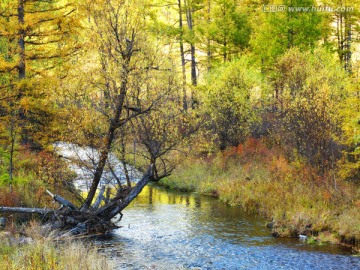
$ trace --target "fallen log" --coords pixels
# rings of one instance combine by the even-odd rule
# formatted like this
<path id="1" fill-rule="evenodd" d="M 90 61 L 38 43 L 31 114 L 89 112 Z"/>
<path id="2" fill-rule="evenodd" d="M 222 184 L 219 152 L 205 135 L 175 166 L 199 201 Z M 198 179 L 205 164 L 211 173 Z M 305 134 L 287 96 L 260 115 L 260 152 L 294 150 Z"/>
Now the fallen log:
<path id="1" fill-rule="evenodd" d="M 105 206 L 98 208 L 101 200 L 103 199 L 103 195 L 105 188 L 101 188 L 99 198 L 92 207 L 79 209 L 75 207 L 72 203 L 61 197 L 53 194 L 49 191 L 47 191 L 54 199 L 63 206 L 57 210 L 42 208 L 5 207 L 0 207 L 0 212 L 25 213 L 46 215 L 47 214 L 51 214 L 48 225 L 54 230 L 59 230 L 66 231 L 72 234 L 104 234 L 117 227 L 111 220 L 118 214 L 122 216 L 121 211 L 129 205 L 149 182 L 154 180 L 154 165 L 150 165 L 147 171 L 138 183 L 133 187 L 120 189 L 117 195 L 112 199 L 109 200 Z"/>
<path id="2" fill-rule="evenodd" d="M 23 213 L 34 214 L 38 214 L 45 215 L 51 213 L 53 213 L 57 210 L 52 209 L 42 208 L 34 208 L 16 207 L 0 207 L 0 212 L 5 213 Z"/>
<path id="3" fill-rule="evenodd" d="M 55 194 L 56 195 L 52 194 L 49 190 L 46 190 L 46 191 L 54 200 L 55 201 L 62 205 L 64 207 L 68 207 L 74 210 L 78 210 L 77 209 L 72 203 L 60 196 Z"/>

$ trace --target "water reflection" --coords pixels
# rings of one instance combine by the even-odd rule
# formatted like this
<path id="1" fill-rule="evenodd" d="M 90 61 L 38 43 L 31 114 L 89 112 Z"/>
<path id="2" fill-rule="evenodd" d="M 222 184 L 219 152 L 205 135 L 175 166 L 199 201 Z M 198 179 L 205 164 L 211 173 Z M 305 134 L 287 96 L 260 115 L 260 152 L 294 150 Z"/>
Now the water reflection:
<path id="1" fill-rule="evenodd" d="M 208 197 L 167 191 L 157 187 L 146 187 L 134 202 L 123 212 L 124 216 L 120 225 L 124 227 L 115 232 L 114 236 L 109 239 L 103 239 L 99 242 L 105 246 L 106 252 L 112 256 L 117 265 L 118 269 L 360 269 L 360 258 L 349 256 L 348 251 L 334 245 L 322 246 L 307 245 L 295 239 L 276 239 L 270 236 L 270 232 L 264 226 L 264 220 L 242 212 L 239 208 L 229 207 L 218 201 Z"/>

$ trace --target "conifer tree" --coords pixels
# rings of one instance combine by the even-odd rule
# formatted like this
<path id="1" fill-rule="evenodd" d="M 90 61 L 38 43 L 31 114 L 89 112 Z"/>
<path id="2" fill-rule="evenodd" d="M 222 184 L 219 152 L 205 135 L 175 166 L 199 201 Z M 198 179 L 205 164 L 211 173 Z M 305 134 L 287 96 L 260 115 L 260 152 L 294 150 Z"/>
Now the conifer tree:
<path id="1" fill-rule="evenodd" d="M 2 47 L 0 58 L 0 74 L 2 81 L 1 91 L 3 99 L 3 109 L 7 107 L 7 113 L 15 116 L 17 124 L 21 130 L 21 143 L 34 147 L 38 147 L 38 140 L 34 136 L 46 123 L 51 113 L 46 99 L 50 87 L 48 78 L 54 79 L 54 75 L 59 76 L 59 68 L 55 74 L 54 69 L 60 67 L 78 48 L 77 42 L 74 35 L 78 25 L 76 10 L 76 5 L 62 1 L 8 0 L 0 3 L 0 36 Z"/>
<path id="2" fill-rule="evenodd" d="M 233 0 L 219 0 L 215 1 L 207 1 L 207 8 L 203 10 L 205 11 L 204 17 L 208 19 L 200 21 L 198 29 L 200 37 L 203 41 L 201 46 L 207 51 L 208 61 L 208 65 L 211 66 L 210 62 L 218 59 L 227 62 L 248 46 L 250 38 L 251 30 L 248 17 L 248 13 L 245 7 Z"/>
<path id="3" fill-rule="evenodd" d="M 359 34 L 360 26 L 360 22 L 359 24 L 360 14 L 359 5 L 358 1 L 349 1 L 329 0 L 324 2 L 329 8 L 333 8 L 334 12 L 329 17 L 329 23 L 333 25 L 333 33 L 335 37 L 336 42 L 336 50 L 338 54 L 340 62 L 341 62 L 345 70 L 351 73 L 352 71 L 352 54 L 357 46 L 354 43 L 358 42 L 358 38 L 355 37 Z"/>
<path id="4" fill-rule="evenodd" d="M 5 0 L 0 2 L 0 113 L 0 124 L 2 131 L 0 143 L 10 156 L 9 161 L 9 179 L 13 178 L 13 163 L 17 143 L 32 149 L 41 149 L 43 144 L 50 135 L 48 129 L 55 113 L 52 109 L 52 105 L 48 98 L 56 80 L 64 74 L 64 64 L 79 48 L 75 35 L 79 25 L 77 10 L 75 5 L 68 1 Z"/>
<path id="5" fill-rule="evenodd" d="M 256 16 L 253 22 L 254 28 L 254 33 L 251 41 L 254 53 L 258 57 L 262 64 L 262 68 L 266 70 L 271 69 L 275 61 L 279 57 L 292 47 L 297 47 L 303 50 L 309 50 L 314 49 L 327 31 L 330 26 L 323 23 L 325 19 L 325 14 L 320 12 L 305 12 L 297 10 L 298 7 L 306 7 L 310 8 L 316 5 L 316 1 L 310 0 L 283 0 L 281 1 L 270 1 L 266 6 L 258 6 L 259 16 Z M 266 8 L 273 6 L 278 7 L 287 7 L 283 10 L 277 10 L 274 12 Z"/>

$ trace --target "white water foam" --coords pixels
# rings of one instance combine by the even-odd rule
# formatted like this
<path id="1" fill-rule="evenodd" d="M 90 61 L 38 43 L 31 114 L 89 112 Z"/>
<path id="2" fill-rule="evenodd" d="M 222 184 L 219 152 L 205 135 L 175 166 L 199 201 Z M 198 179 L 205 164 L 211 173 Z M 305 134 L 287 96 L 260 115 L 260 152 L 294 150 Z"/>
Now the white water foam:
<path id="1" fill-rule="evenodd" d="M 77 176 L 74 180 L 74 184 L 77 189 L 88 191 L 90 187 L 94 174 L 96 166 L 99 160 L 100 153 L 97 149 L 90 147 L 82 147 L 75 144 L 64 142 L 58 142 L 54 144 L 55 151 L 63 158 L 68 161 L 70 169 L 75 172 Z M 99 186 L 106 185 L 116 185 L 117 183 L 116 179 L 110 169 L 111 167 L 118 180 L 119 178 L 122 184 L 126 182 L 123 166 L 119 159 L 112 153 L 110 152 Z M 132 182 L 137 182 L 141 177 L 139 172 L 130 165 L 126 165 Z"/>

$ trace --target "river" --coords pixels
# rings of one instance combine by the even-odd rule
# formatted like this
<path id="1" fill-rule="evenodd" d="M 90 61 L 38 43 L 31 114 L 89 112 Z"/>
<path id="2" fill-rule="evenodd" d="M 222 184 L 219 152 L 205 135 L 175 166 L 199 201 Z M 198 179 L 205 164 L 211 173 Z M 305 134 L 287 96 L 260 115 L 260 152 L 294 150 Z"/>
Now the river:
<path id="1" fill-rule="evenodd" d="M 116 265 L 116 269 L 170 269 L 274 269 L 360 269 L 360 257 L 351 255 L 350 249 L 335 245 L 323 245 L 307 244 L 298 239 L 283 239 L 271 237 L 269 230 L 264 226 L 266 220 L 245 213 L 238 207 L 229 207 L 218 200 L 205 196 L 169 191 L 159 187 L 151 186 L 145 188 L 132 204 L 123 211 L 124 217 L 119 224 L 123 227 L 115 231 L 112 236 L 98 240 L 97 242 Z"/>

